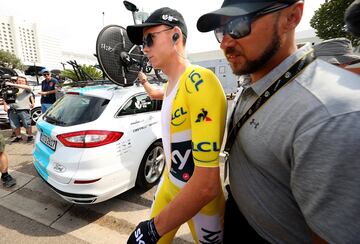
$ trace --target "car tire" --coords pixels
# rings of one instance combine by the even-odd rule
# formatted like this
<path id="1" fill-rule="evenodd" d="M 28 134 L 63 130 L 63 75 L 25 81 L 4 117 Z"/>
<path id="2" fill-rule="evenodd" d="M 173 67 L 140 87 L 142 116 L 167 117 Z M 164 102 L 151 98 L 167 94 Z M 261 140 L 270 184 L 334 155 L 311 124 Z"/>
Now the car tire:
<path id="1" fill-rule="evenodd" d="M 41 115 L 42 114 L 41 107 L 37 107 L 31 110 L 31 118 L 32 124 L 36 124 L 37 121 Z"/>
<path id="2" fill-rule="evenodd" d="M 157 184 L 162 175 L 163 171 L 165 167 L 165 157 L 162 142 L 157 141 L 151 145 L 147 150 L 144 155 L 139 168 L 136 181 L 136 185 L 142 189 L 146 190 L 150 189 Z"/>

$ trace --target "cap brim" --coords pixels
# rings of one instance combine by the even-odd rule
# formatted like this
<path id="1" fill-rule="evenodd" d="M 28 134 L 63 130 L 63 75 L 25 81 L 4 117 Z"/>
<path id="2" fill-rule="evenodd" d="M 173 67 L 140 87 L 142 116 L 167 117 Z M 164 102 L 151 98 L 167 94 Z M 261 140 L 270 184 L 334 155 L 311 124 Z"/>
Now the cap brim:
<path id="1" fill-rule="evenodd" d="M 141 45 L 143 41 L 143 32 L 144 28 L 160 25 L 162 25 L 162 23 L 143 23 L 143 24 L 127 26 L 127 34 L 129 38 L 130 41 L 134 44 Z"/>
<path id="2" fill-rule="evenodd" d="M 327 62 L 334 64 L 347 64 L 360 62 L 360 56 L 352 55 L 340 55 L 336 56 L 317 56 L 317 58 L 321 59 Z"/>
<path id="3" fill-rule="evenodd" d="M 360 56 L 350 54 L 346 54 L 348 55 L 336 56 L 336 58 L 340 63 L 341 64 L 347 64 L 360 62 Z"/>
<path id="4" fill-rule="evenodd" d="M 246 15 L 257 11 L 268 6 L 272 5 L 275 1 L 273 2 L 265 2 L 247 3 L 249 2 L 244 3 L 231 5 L 224 7 L 212 12 L 201 16 L 198 20 L 197 25 L 197 29 L 201 32 L 206 32 L 211 31 L 221 26 L 223 23 L 221 22 L 223 17 L 234 17 Z"/>

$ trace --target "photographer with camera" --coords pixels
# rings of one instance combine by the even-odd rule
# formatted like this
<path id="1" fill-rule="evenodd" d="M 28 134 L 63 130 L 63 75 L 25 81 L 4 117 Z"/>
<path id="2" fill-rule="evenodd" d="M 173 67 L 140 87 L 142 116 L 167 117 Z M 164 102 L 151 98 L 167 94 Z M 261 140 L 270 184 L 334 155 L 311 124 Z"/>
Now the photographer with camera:
<path id="1" fill-rule="evenodd" d="M 10 82 L 5 82 L 6 86 L 14 87 L 18 89 L 15 100 L 10 101 L 5 99 L 4 104 L 4 110 L 8 111 L 11 128 L 15 130 L 16 137 L 10 142 L 18 142 L 23 140 L 20 133 L 21 121 L 23 125 L 26 129 L 27 136 L 27 142 L 33 141 L 31 122 L 30 109 L 34 107 L 34 99 L 32 95 L 32 88 L 27 85 L 27 81 L 26 77 L 18 76 L 15 84 Z"/>

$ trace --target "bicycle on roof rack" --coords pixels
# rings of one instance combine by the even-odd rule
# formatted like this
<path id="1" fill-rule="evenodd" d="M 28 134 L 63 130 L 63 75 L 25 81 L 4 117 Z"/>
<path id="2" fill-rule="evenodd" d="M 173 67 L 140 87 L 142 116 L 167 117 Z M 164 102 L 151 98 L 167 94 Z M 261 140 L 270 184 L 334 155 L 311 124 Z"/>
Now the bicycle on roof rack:
<path id="1" fill-rule="evenodd" d="M 161 70 L 155 69 L 152 75 L 153 69 L 143 51 L 143 47 L 140 45 L 134 45 L 129 39 L 127 35 L 126 29 L 118 25 L 108 25 L 101 30 L 98 36 L 96 44 L 96 56 L 103 73 L 114 83 L 121 86 L 131 86 L 136 82 L 138 73 L 142 71 L 148 75 L 153 77 L 153 79 L 161 82 L 165 82 L 165 80 L 162 76 Z M 133 3 L 127 1 L 123 1 L 126 9 L 132 12 L 134 23 L 137 24 L 137 14 L 141 14 L 138 9 Z"/>

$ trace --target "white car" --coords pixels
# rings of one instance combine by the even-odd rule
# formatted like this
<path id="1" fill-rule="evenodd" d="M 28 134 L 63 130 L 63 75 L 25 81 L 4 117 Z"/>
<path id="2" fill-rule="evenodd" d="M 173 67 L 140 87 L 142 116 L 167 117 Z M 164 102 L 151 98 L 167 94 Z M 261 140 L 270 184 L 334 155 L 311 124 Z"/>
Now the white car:
<path id="1" fill-rule="evenodd" d="M 161 101 L 151 100 L 142 87 L 134 86 L 125 88 L 114 85 L 100 85 L 69 90 L 37 121 L 37 132 L 33 154 L 35 168 L 43 180 L 58 194 L 68 201 L 79 204 L 89 204 L 104 201 L 128 190 L 137 185 L 143 188 L 148 189 L 157 184 L 165 166 L 165 161 L 161 139 L 160 113 Z"/>

